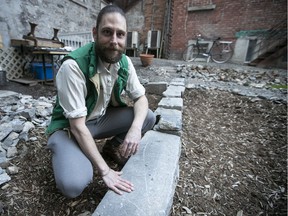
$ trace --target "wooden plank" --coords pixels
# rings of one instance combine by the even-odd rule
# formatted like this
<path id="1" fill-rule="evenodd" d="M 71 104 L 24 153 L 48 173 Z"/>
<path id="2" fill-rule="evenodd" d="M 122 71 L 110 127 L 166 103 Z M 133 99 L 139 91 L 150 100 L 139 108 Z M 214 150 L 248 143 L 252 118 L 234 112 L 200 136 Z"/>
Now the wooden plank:
<path id="1" fill-rule="evenodd" d="M 17 78 L 19 79 L 11 79 L 10 81 L 16 82 L 27 85 L 32 86 L 34 86 L 38 84 L 38 81 L 33 79 L 21 78 Z"/>
<path id="2" fill-rule="evenodd" d="M 58 55 L 65 55 L 71 53 L 68 51 L 63 51 L 65 50 L 61 51 L 46 50 L 36 50 L 31 53 L 33 54 L 43 54 Z"/>
<path id="3" fill-rule="evenodd" d="M 34 42 L 34 46 L 38 47 L 42 47 L 59 48 L 64 47 L 64 43 L 62 42 L 49 39 L 36 37 L 28 36 L 24 35 L 23 38 L 24 39 L 29 40 L 33 42 Z"/>
<path id="4" fill-rule="evenodd" d="M 22 46 L 20 45 L 27 46 L 34 46 L 34 42 L 32 41 L 20 39 L 11 39 L 11 46 Z"/>
<path id="5" fill-rule="evenodd" d="M 3 45 L 2 36 L 0 33 L 0 49 L 3 49 Z"/>
<path id="6" fill-rule="evenodd" d="M 47 41 L 37 40 L 37 47 L 44 47 L 55 48 L 59 48 L 63 47 L 63 44 L 54 42 L 55 41 Z"/>
<path id="7" fill-rule="evenodd" d="M 64 43 L 63 43 L 59 41 L 55 41 L 47 39 L 37 38 L 30 37 L 26 36 L 24 36 L 24 39 L 11 39 L 11 46 L 30 46 L 43 47 L 56 48 L 60 48 L 64 47 Z"/>

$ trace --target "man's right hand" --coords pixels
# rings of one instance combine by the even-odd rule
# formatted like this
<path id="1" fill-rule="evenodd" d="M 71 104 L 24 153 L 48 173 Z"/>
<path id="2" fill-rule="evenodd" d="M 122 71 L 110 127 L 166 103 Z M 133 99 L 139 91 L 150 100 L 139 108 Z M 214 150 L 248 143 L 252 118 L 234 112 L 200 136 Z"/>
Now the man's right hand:
<path id="1" fill-rule="evenodd" d="M 85 117 L 81 117 L 74 119 L 69 119 L 70 129 L 72 133 L 78 142 L 82 150 L 90 160 L 97 170 L 101 172 L 105 171 L 105 173 L 102 173 L 102 177 L 105 183 L 110 189 L 114 191 L 118 194 L 123 194 L 122 191 L 127 192 L 132 192 L 134 189 L 133 184 L 128 181 L 121 178 L 122 172 L 118 172 L 113 170 L 109 168 L 107 164 L 99 152 L 97 147 L 91 134 L 85 123 Z"/>
<path id="2" fill-rule="evenodd" d="M 109 169 L 108 173 L 103 176 L 102 177 L 105 183 L 108 187 L 108 188 L 112 190 L 116 193 L 120 195 L 124 194 L 123 193 L 122 191 L 127 192 L 132 192 L 134 189 L 134 187 L 132 183 L 122 178 L 121 177 L 121 176 L 123 172 L 121 170 L 120 172 Z"/>

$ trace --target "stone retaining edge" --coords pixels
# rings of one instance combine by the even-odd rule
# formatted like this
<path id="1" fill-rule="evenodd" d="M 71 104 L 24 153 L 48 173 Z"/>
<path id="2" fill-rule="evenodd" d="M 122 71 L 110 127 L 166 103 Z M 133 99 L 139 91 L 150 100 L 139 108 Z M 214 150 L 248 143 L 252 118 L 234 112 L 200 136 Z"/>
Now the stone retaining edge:
<path id="1" fill-rule="evenodd" d="M 153 130 L 147 132 L 144 136 L 141 141 L 139 152 L 130 158 L 122 170 L 123 172 L 123 178 L 133 182 L 135 189 L 132 193 L 125 193 L 121 196 L 110 190 L 106 194 L 92 215 L 93 216 L 169 216 L 173 202 L 174 195 L 179 176 L 179 160 L 181 152 L 181 140 L 180 136 L 182 131 L 178 131 L 180 135 L 171 134 L 168 126 L 166 131 L 157 131 L 157 124 Z M 185 87 L 183 90 L 185 79 L 180 79 L 178 78 L 172 81 L 166 90 L 165 86 L 161 89 L 164 97 L 177 101 L 179 97 L 182 97 Z M 171 92 L 171 88 L 175 91 L 175 82 L 182 88 L 177 95 L 166 94 L 167 92 Z M 170 107 L 171 111 L 178 111 L 179 107 L 175 108 L 178 103 L 173 102 L 174 106 Z M 170 123 L 168 120 L 168 125 L 175 125 L 175 118 L 170 118 Z M 182 113 L 183 103 L 180 110 Z M 159 87 L 157 90 L 159 94 Z"/>

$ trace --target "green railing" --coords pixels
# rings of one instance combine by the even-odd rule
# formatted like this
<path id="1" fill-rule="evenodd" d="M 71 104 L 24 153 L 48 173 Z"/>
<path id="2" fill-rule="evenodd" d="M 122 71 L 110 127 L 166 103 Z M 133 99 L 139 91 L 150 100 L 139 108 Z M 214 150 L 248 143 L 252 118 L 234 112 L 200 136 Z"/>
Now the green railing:
<path id="1" fill-rule="evenodd" d="M 272 28 L 257 35 L 257 43 L 254 49 L 252 56 L 252 61 L 256 59 L 264 56 L 268 54 L 266 53 L 271 53 L 276 51 L 279 47 L 283 46 L 287 46 L 287 20 L 283 20 L 280 22 Z"/>

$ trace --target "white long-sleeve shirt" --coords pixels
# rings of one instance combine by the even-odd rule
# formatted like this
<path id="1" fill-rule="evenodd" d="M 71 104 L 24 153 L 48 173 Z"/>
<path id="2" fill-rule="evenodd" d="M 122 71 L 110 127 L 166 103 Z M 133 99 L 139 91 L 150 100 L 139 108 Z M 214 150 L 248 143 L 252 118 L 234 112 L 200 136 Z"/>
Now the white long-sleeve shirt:
<path id="1" fill-rule="evenodd" d="M 65 118 L 76 118 L 87 116 L 87 121 L 93 119 L 97 118 L 105 114 L 106 109 L 110 101 L 111 96 L 114 84 L 116 82 L 118 75 L 117 73 L 120 67 L 119 63 L 112 64 L 109 70 L 105 68 L 100 58 L 98 61 L 97 72 L 100 76 L 100 91 L 96 105 L 92 112 L 88 117 L 87 114 L 87 109 L 85 105 L 85 97 L 87 96 L 86 79 L 83 73 L 80 69 L 77 63 L 71 59 L 64 61 L 59 70 L 56 77 L 56 82 L 59 100 L 59 102 L 64 111 Z M 141 85 L 139 81 L 134 67 L 129 57 L 127 57 L 128 63 L 128 72 L 129 74 L 127 82 L 126 91 L 129 97 L 133 100 L 145 94 L 145 88 Z"/>

